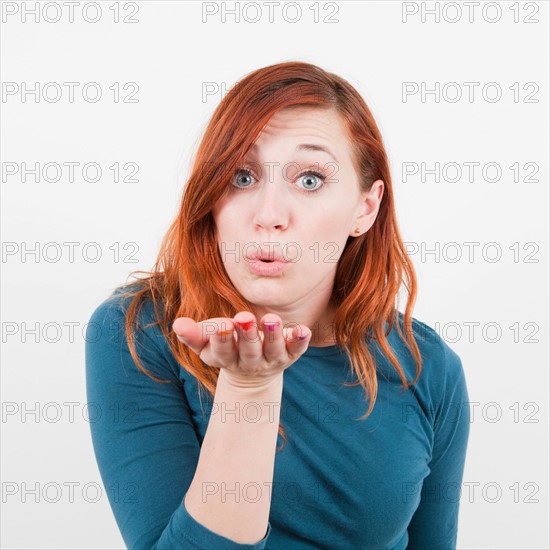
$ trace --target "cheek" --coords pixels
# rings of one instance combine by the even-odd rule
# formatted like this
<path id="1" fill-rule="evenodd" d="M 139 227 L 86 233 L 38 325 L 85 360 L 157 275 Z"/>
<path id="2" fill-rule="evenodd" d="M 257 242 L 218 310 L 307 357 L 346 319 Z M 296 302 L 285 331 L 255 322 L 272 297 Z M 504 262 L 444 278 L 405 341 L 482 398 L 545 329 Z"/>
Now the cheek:
<path id="1" fill-rule="evenodd" d="M 235 231 L 237 218 L 230 205 L 226 204 L 211 212 L 217 229 L 218 236 L 228 241 L 231 237 L 232 231 Z"/>
<path id="2" fill-rule="evenodd" d="M 337 263 L 342 254 L 348 238 L 348 233 L 346 229 L 345 222 L 337 223 L 332 221 L 324 226 L 322 230 L 316 231 L 315 235 L 304 254 L 307 259 L 308 263 L 312 263 L 317 267 L 324 272 L 330 271 L 336 269 Z"/>
<path id="3" fill-rule="evenodd" d="M 217 225 L 225 229 L 236 228 L 244 223 L 246 213 L 246 209 L 240 208 L 237 201 L 226 201 L 215 210 L 214 220 L 217 220 Z"/>

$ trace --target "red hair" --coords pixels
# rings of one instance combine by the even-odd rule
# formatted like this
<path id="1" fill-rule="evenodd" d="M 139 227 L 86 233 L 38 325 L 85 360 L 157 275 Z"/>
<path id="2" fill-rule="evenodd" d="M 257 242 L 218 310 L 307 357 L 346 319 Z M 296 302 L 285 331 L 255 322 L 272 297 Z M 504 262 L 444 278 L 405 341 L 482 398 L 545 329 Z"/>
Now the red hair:
<path id="1" fill-rule="evenodd" d="M 417 292 L 416 275 L 401 238 L 397 223 L 389 165 L 382 138 L 374 118 L 362 97 L 346 80 L 313 64 L 292 61 L 272 65 L 250 72 L 230 90 L 217 107 L 207 127 L 195 157 L 183 194 L 178 214 L 168 229 L 152 271 L 135 271 L 130 274 L 143 273 L 148 276 L 128 284 L 120 298 L 132 297 L 126 313 L 125 331 L 131 354 L 140 370 L 158 382 L 162 382 L 143 368 L 136 353 L 131 322 L 138 314 L 146 298 L 152 300 L 157 321 L 147 326 L 159 325 L 176 359 L 183 368 L 198 380 L 199 395 L 202 387 L 214 395 L 219 371 L 207 365 L 176 337 L 169 324 L 178 317 L 188 317 L 200 321 L 215 317 L 232 317 L 239 311 L 254 311 L 254 307 L 236 289 L 226 273 L 216 241 L 212 207 L 227 190 L 229 179 L 272 116 L 280 109 L 292 106 L 305 106 L 336 109 L 345 124 L 352 150 L 352 156 L 362 191 L 368 191 L 377 179 L 383 180 L 385 188 L 376 219 L 369 231 L 358 237 L 349 237 L 338 263 L 331 302 L 337 306 L 333 327 L 336 344 L 344 349 L 358 380 L 345 385 L 354 386 L 361 384 L 370 403 L 363 419 L 370 415 L 377 396 L 376 366 L 368 345 L 368 339 L 373 338 L 399 374 L 405 391 L 409 384 L 401 367 L 386 338 L 396 322 L 398 332 L 416 362 L 416 376 L 410 384 L 414 384 L 420 376 L 422 360 L 412 329 L 412 312 Z M 399 314 L 399 290 L 404 281 L 409 296 L 404 314 Z M 279 432 L 286 444 L 284 429 L 280 423 Z M 403 333 L 399 320 L 400 315 L 406 328 Z"/>

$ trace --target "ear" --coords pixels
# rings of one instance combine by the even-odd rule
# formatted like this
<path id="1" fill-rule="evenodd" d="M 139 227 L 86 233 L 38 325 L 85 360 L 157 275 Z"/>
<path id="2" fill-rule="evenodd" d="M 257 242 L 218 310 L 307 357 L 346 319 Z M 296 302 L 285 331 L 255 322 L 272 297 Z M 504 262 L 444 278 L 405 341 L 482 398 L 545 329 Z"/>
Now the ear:
<path id="1" fill-rule="evenodd" d="M 376 180 L 372 185 L 370 190 L 362 194 L 362 202 L 358 208 L 359 214 L 355 219 L 354 224 L 350 232 L 350 235 L 356 237 L 365 233 L 371 228 L 375 221 L 377 216 L 384 191 L 384 182 L 381 180 Z"/>

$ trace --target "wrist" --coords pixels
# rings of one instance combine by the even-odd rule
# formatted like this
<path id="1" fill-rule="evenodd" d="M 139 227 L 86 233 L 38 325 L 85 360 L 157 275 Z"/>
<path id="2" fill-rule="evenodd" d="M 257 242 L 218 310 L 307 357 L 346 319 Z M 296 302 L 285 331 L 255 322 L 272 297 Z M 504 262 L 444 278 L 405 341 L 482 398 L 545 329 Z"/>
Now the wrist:
<path id="1" fill-rule="evenodd" d="M 221 368 L 219 373 L 216 390 L 216 394 L 220 391 L 227 395 L 231 395 L 237 398 L 256 398 L 264 396 L 274 397 L 282 394 L 283 382 L 283 376 L 284 370 L 274 376 L 261 379 L 250 377 L 243 377 L 227 372 L 225 368 Z"/>

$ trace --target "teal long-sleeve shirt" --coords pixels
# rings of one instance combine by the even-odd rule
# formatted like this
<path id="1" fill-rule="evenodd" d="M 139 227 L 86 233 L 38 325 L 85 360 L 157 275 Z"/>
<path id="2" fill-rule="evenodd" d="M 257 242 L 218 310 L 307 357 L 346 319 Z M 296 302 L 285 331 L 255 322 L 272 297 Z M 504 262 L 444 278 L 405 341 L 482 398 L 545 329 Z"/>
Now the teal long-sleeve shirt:
<path id="1" fill-rule="evenodd" d="M 357 420 L 369 407 L 362 386 L 342 386 L 354 380 L 346 354 L 338 346 L 311 347 L 285 371 L 280 418 L 289 441 L 275 456 L 273 484 L 265 489 L 272 491 L 269 521 L 264 538 L 254 544 L 241 544 L 208 529 L 192 517 L 185 508 L 184 498 L 193 478 L 212 409 L 213 397 L 202 391 L 202 409 L 195 378 L 178 364 L 157 324 L 137 333 L 136 342 L 141 363 L 154 375 L 171 383 L 159 384 L 141 372 L 133 361 L 124 335 L 125 305 L 116 291 L 93 311 L 86 332 L 86 388 L 90 411 L 97 411 L 90 425 L 95 456 L 116 522 L 128 549 L 305 550 L 321 549 L 426 550 L 456 549 L 459 507 L 470 420 L 467 386 L 460 358 L 434 330 L 414 318 L 413 331 L 423 358 L 423 371 L 413 390 L 402 391 L 399 375 L 377 346 L 370 349 L 376 354 L 378 393 L 374 409 L 367 419 Z M 409 381 L 415 376 L 415 362 L 394 328 L 387 338 Z M 151 301 L 147 301 L 140 317 L 140 326 L 156 321 Z M 226 498 L 235 498 L 228 486 Z M 277 448 L 283 440 L 278 434 Z"/>

